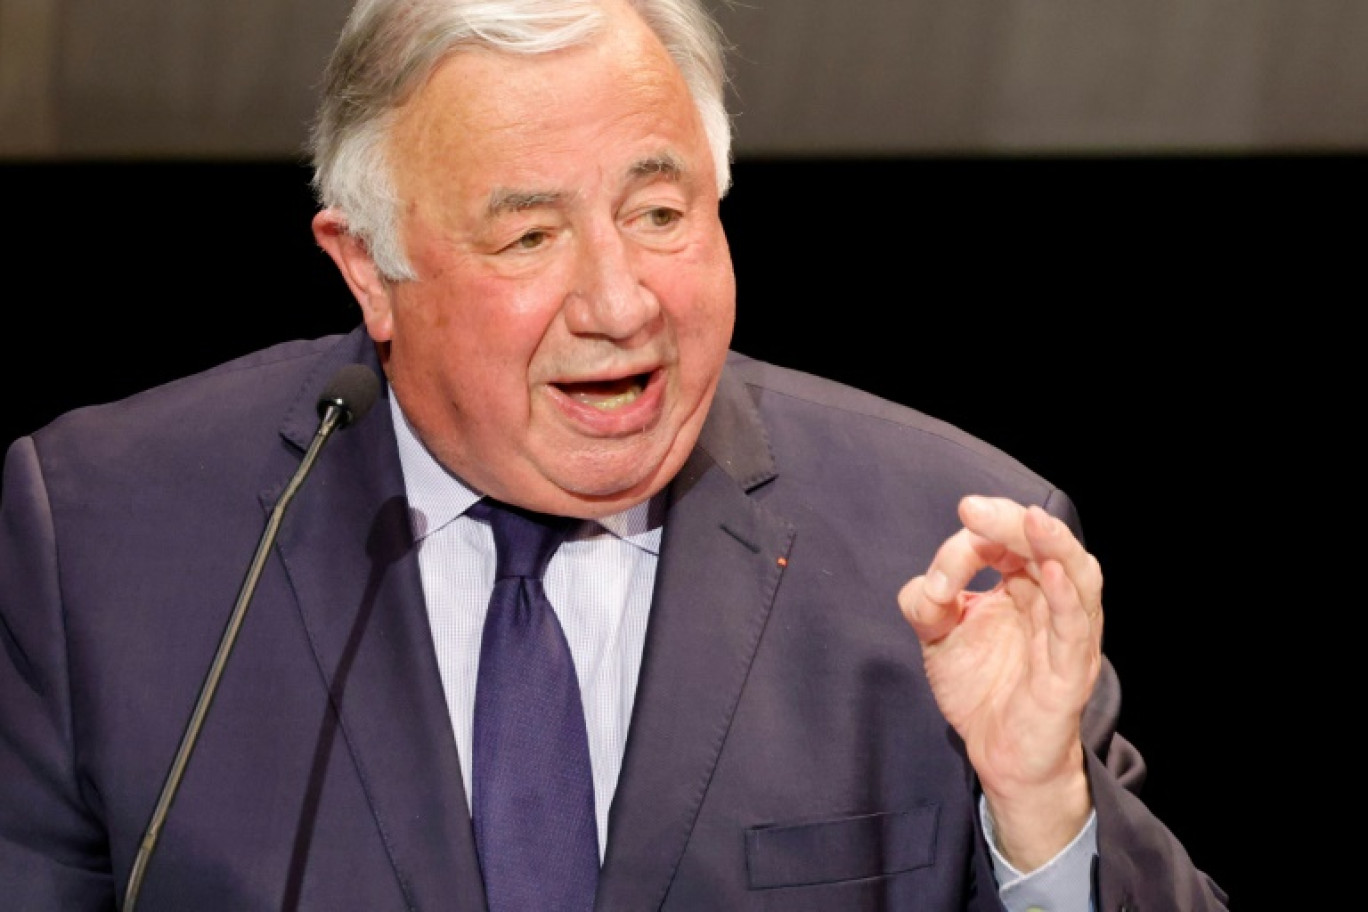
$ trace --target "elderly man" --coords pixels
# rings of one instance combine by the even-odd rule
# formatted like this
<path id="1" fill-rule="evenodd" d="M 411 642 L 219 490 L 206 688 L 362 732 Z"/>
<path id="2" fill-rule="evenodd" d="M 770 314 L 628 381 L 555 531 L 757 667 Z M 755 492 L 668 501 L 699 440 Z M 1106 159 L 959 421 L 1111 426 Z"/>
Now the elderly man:
<path id="1" fill-rule="evenodd" d="M 14 910 L 110 909 L 119 895 L 145 909 L 484 910 L 1221 909 L 1224 897 L 1130 791 L 1144 775 L 1135 751 L 1114 733 L 1117 683 L 1101 652 L 1101 576 L 1066 495 L 1003 453 L 937 420 L 845 387 L 728 353 L 736 291 L 718 204 L 730 181 L 720 37 L 696 0 L 361 0 L 340 37 L 316 131 L 317 236 L 359 302 L 364 325 L 348 336 L 285 344 L 115 404 L 71 413 L 9 449 L 0 528 L 0 892 Z M 152 855 L 138 850 L 254 544 L 310 443 L 320 391 L 341 366 L 359 362 L 383 375 L 380 403 L 321 452 L 263 560 L 253 600 Z"/>

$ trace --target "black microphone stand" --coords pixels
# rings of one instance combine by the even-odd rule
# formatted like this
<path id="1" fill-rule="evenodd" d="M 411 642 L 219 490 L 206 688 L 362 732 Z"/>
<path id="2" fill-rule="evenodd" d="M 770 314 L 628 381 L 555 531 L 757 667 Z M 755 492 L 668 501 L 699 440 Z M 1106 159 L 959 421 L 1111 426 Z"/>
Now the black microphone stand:
<path id="1" fill-rule="evenodd" d="M 134 912 L 147 866 L 191 755 L 269 553 L 274 543 L 285 511 L 310 471 L 322 448 L 335 430 L 345 427 L 367 410 L 375 398 L 378 382 L 370 369 L 361 365 L 350 365 L 338 375 L 319 401 L 320 424 L 299 466 L 272 510 L 200 693 L 132 867 L 125 895 L 124 912 Z M 348 387 L 348 380 L 353 387 L 359 387 L 351 397 L 330 390 Z"/>

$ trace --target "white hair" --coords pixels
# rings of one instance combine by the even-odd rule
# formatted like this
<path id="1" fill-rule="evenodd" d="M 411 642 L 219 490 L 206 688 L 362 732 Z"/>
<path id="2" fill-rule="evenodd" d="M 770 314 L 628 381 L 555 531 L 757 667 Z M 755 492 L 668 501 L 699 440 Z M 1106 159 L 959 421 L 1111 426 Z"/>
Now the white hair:
<path id="1" fill-rule="evenodd" d="M 399 108 L 447 55 L 461 47 L 480 46 L 518 54 L 539 54 L 583 44 L 596 34 L 606 17 L 600 0 L 359 0 L 348 18 L 326 70 L 322 98 L 310 139 L 314 189 L 320 203 L 343 214 L 349 232 L 365 243 L 380 273 L 391 282 L 416 278 L 403 247 L 398 225 L 399 204 L 386 154 L 386 140 Z M 627 0 L 659 39 L 681 72 L 699 114 L 715 164 L 719 194 L 730 187 L 731 123 L 725 104 L 724 44 L 720 29 L 699 0 Z"/>

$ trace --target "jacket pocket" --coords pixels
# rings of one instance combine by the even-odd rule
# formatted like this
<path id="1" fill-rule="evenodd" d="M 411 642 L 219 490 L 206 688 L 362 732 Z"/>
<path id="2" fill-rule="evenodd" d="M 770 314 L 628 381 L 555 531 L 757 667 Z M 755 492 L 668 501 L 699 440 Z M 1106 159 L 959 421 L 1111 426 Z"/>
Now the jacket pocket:
<path id="1" fill-rule="evenodd" d="M 938 806 L 930 805 L 899 812 L 886 812 L 812 822 L 752 827 L 745 833 L 749 888 L 754 890 L 827 883 L 889 875 L 933 864 L 938 821 Z"/>

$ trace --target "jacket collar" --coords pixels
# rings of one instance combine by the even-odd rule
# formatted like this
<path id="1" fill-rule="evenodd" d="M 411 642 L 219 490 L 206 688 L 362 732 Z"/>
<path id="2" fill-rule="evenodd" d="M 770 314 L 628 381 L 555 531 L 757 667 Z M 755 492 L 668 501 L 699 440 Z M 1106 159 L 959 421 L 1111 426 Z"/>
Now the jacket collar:
<path id="1" fill-rule="evenodd" d="M 319 733 L 318 755 L 350 751 L 408 907 L 484 912 L 473 834 L 428 623 L 389 406 L 384 400 L 326 446 L 282 527 L 277 545 L 321 674 L 336 710 L 335 724 Z M 666 526 L 629 743 L 610 818 L 609 842 L 599 888 L 598 908 L 657 908 L 684 852 L 774 600 L 794 536 L 793 527 L 750 495 L 778 474 L 764 426 L 749 387 L 729 368 L 723 372 L 698 444 L 667 492 Z M 282 437 L 302 452 L 318 428 L 317 397 L 337 368 L 356 361 L 380 371 L 373 345 L 360 328 L 319 359 L 282 424 Z M 278 479 L 262 496 L 268 510 L 285 482 Z"/>

